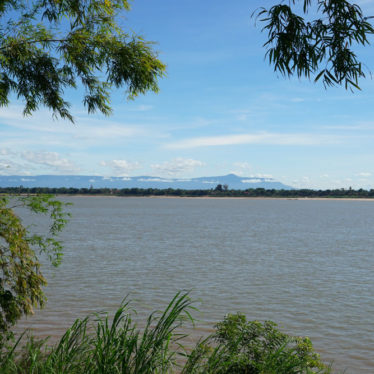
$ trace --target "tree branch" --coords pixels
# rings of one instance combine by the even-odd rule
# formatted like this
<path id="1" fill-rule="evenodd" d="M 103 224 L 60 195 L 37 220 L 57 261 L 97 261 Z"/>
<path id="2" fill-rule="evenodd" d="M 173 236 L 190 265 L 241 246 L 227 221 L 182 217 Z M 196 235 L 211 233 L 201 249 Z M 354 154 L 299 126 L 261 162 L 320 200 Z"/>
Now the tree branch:
<path id="1" fill-rule="evenodd" d="M 24 40 L 13 44 L 12 46 L 17 45 L 31 44 L 44 43 L 58 43 L 65 42 L 68 40 L 66 39 L 40 39 L 38 40 Z M 5 50 L 11 48 L 11 47 L 9 44 L 8 46 L 2 47 L 0 47 L 0 51 Z"/>

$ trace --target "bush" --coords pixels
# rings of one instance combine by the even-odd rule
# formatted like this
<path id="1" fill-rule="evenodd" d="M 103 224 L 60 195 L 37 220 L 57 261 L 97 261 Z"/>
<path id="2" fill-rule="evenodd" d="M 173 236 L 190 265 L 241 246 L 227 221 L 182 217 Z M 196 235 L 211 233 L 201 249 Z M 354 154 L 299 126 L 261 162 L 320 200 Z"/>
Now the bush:
<path id="1" fill-rule="evenodd" d="M 270 321 L 262 323 L 257 321 L 247 322 L 246 317 L 241 314 L 229 315 L 228 314 L 224 320 L 216 325 L 216 332 L 204 342 L 200 342 L 189 357 L 184 373 L 257 374 L 268 374 L 325 373 L 329 373 L 330 369 L 320 361 L 319 355 L 314 352 L 312 344 L 309 338 L 295 337 L 290 336 L 278 330 L 276 324 Z"/>

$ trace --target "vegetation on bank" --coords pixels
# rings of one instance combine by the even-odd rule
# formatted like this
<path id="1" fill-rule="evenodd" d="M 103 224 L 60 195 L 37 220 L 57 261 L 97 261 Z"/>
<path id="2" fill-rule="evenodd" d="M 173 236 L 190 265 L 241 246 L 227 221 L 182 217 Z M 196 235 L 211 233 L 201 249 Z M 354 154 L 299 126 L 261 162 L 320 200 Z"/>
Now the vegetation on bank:
<path id="1" fill-rule="evenodd" d="M 311 189 L 292 189 L 294 190 L 276 189 L 252 188 L 244 190 L 229 189 L 227 185 L 217 185 L 216 189 L 211 189 L 207 190 L 203 189 L 190 190 L 169 188 L 165 189 L 149 188 L 125 188 L 121 189 L 113 188 L 64 188 L 66 187 L 58 188 L 36 187 L 31 188 L 21 187 L 0 187 L 0 194 L 47 194 L 70 195 L 87 195 L 110 196 L 168 196 L 191 197 L 262 197 L 285 198 L 374 198 L 374 189 L 367 190 L 361 189 L 355 190 L 351 188 L 347 189 L 342 188 L 340 189 L 315 190 Z"/>
<path id="2" fill-rule="evenodd" d="M 29 338 L 21 349 L 19 340 L 14 346 L 1 350 L 0 361 L 0 373 L 4 374 L 39 373 L 37 374 L 56 373 L 82 374 L 91 373 L 103 374 L 124 373 L 172 373 L 179 372 L 185 374 L 217 373 L 224 374 L 244 373 L 256 374 L 329 373 L 331 368 L 323 364 L 315 352 L 309 339 L 289 336 L 278 330 L 273 322 L 248 322 L 242 314 L 227 315 L 222 322 L 217 324 L 215 332 L 206 339 L 198 341 L 195 347 L 187 352 L 180 342 L 187 336 L 181 333 L 182 324 L 187 320 L 193 321 L 190 312 L 194 309 L 187 294 L 178 293 L 163 313 L 153 313 L 148 319 L 143 330 L 139 330 L 129 314 L 129 303 L 125 301 L 111 320 L 105 315 L 98 315 L 77 321 L 70 327 L 55 346 L 48 346 L 46 340 L 39 341 Z"/>
<path id="3" fill-rule="evenodd" d="M 4 343 L 13 336 L 12 328 L 23 315 L 29 315 L 33 313 L 33 309 L 38 306 L 42 307 L 46 300 L 43 289 L 47 282 L 41 271 L 40 256 L 46 256 L 54 266 L 58 266 L 62 258 L 62 244 L 58 239 L 58 235 L 68 221 L 69 213 L 64 212 L 64 206 L 69 205 L 56 200 L 50 195 L 11 195 L 1 195 L 0 200 L 0 350 Z M 37 224 L 25 226 L 20 216 L 16 214 L 16 209 L 28 210 L 33 214 L 44 215 L 48 217 L 48 225 L 44 227 L 44 235 L 40 232 Z"/>

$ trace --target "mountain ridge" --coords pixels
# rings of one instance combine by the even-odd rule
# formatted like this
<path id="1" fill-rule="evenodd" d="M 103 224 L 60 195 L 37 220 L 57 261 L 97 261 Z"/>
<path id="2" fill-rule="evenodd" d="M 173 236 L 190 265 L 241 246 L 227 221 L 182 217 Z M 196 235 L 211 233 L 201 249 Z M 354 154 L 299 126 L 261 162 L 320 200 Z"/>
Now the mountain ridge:
<path id="1" fill-rule="evenodd" d="M 150 188 L 165 189 L 169 188 L 190 190 L 195 189 L 210 189 L 215 188 L 218 184 L 227 185 L 229 189 L 233 189 L 244 190 L 250 188 L 281 189 L 293 189 L 293 187 L 284 184 L 271 178 L 257 177 L 242 177 L 232 173 L 222 176 L 218 176 L 187 178 L 173 178 L 153 176 L 119 177 L 92 176 L 86 175 L 48 175 L 26 176 L 15 175 L 11 176 L 0 176 L 0 187 L 17 187 L 22 186 L 28 188 L 38 187 L 61 188 L 92 188 Z"/>

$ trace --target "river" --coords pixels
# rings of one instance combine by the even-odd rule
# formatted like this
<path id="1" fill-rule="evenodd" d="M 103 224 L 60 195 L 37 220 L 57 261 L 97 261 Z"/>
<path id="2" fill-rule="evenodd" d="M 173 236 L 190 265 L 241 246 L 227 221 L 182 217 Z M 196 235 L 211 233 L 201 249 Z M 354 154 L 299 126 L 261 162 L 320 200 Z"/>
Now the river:
<path id="1" fill-rule="evenodd" d="M 197 327 L 191 331 L 193 339 L 208 333 L 216 322 L 221 321 L 226 313 L 241 311 L 251 320 L 272 320 L 279 324 L 286 333 L 309 336 L 325 362 L 333 362 L 335 369 L 353 373 L 373 373 L 374 367 L 374 201 L 245 199 L 69 197 L 62 200 L 74 203 L 70 210 L 73 216 L 62 236 L 65 247 L 63 264 L 57 269 L 44 266 L 44 272 L 49 282 L 46 292 L 48 299 L 46 308 L 21 322 L 19 328 L 31 327 L 37 335 L 57 337 L 77 318 L 93 312 L 104 310 L 113 311 L 128 294 L 140 320 L 153 310 L 163 308 L 179 290 L 189 290 L 200 312 L 196 312 Z"/>

